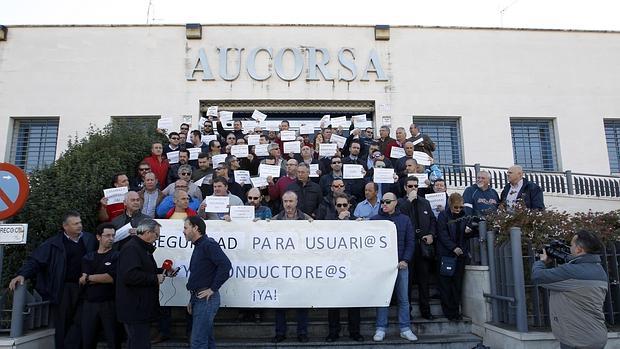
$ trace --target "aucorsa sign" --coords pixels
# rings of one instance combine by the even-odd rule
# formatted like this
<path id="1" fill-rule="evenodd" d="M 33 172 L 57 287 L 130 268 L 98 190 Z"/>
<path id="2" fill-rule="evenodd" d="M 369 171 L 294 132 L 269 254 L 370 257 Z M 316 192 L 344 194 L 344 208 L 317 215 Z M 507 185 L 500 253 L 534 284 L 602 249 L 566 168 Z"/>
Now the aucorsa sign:
<path id="1" fill-rule="evenodd" d="M 0 220 L 8 219 L 18 213 L 25 204 L 29 194 L 29 185 L 27 176 L 21 169 L 11 164 L 5 163 L 0 163 Z"/>

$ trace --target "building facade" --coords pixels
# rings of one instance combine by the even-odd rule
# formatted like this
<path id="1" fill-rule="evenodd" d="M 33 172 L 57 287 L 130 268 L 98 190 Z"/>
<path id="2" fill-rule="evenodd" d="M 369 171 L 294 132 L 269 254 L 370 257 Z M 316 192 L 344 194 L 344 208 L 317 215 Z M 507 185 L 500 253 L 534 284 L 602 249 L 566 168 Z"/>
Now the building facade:
<path id="1" fill-rule="evenodd" d="M 376 130 L 382 125 L 406 127 L 414 121 L 440 145 L 436 160 L 443 163 L 462 163 L 506 167 L 516 162 L 533 169 L 601 174 L 620 173 L 620 56 L 620 32 L 610 32 L 416 27 L 277 25 L 168 25 L 160 26 L 10 26 L 0 44 L 0 135 L 0 152 L 5 160 L 30 170 L 44 165 L 60 155 L 71 137 L 84 135 L 90 126 L 103 127 L 112 120 L 173 118 L 177 123 L 190 119 L 194 126 L 212 104 L 237 116 L 249 116 L 255 108 L 268 115 L 268 120 L 317 121 L 326 113 L 333 117 L 366 114 Z"/>

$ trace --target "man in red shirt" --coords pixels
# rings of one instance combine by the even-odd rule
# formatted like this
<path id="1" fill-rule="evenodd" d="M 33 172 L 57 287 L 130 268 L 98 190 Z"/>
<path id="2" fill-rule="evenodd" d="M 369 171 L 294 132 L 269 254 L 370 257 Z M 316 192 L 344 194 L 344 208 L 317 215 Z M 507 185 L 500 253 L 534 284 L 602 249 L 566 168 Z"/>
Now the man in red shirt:
<path id="1" fill-rule="evenodd" d="M 152 174 L 153 172 L 157 178 L 160 188 L 165 188 L 167 184 L 167 175 L 169 167 L 169 161 L 163 157 L 163 146 L 161 142 L 156 142 L 152 144 L 151 155 L 142 160 L 150 166 Z"/>

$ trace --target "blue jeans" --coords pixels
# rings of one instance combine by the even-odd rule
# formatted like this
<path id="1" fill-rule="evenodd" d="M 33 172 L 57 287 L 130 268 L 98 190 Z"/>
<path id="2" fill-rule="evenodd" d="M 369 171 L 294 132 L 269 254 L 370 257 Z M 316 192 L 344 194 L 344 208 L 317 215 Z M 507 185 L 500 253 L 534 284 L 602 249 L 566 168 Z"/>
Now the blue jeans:
<path id="1" fill-rule="evenodd" d="M 400 331 L 402 332 L 410 330 L 410 320 L 408 292 L 408 288 L 409 272 L 407 268 L 403 269 L 399 269 L 396 281 L 395 287 L 398 303 L 398 315 Z M 388 319 L 389 307 L 381 307 L 376 310 L 377 315 L 376 324 L 376 330 L 386 331 L 388 324 Z"/>
<path id="2" fill-rule="evenodd" d="M 192 314 L 193 323 L 191 337 L 191 348 L 196 349 L 216 348 L 213 332 L 214 319 L 220 305 L 220 297 L 219 292 L 215 292 L 208 300 L 205 298 L 199 299 L 194 295 L 191 296 Z"/>

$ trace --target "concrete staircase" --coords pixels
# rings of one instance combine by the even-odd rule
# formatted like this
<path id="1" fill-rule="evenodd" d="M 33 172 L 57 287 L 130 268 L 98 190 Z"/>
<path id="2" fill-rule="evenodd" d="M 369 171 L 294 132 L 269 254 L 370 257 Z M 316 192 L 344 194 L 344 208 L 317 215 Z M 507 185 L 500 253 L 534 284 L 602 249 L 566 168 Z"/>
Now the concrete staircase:
<path id="1" fill-rule="evenodd" d="M 342 332 L 338 341 L 329 344 L 323 340 L 328 335 L 327 309 L 311 309 L 309 314 L 308 335 L 311 340 L 307 343 L 298 343 L 296 334 L 295 311 L 287 311 L 288 327 L 287 340 L 277 344 L 271 343 L 271 339 L 274 335 L 275 321 L 275 314 L 273 309 L 264 309 L 261 323 L 237 321 L 239 309 L 231 309 L 221 308 L 216 316 L 215 333 L 218 347 L 225 348 L 368 348 L 386 348 L 471 349 L 481 342 L 481 338 L 471 334 L 471 321 L 467 318 L 457 322 L 451 322 L 443 317 L 438 317 L 441 313 L 441 307 L 438 300 L 431 300 L 431 312 L 437 317 L 431 321 L 420 317 L 418 306 L 414 303 L 412 313 L 412 328 L 420 340 L 412 343 L 400 338 L 397 321 L 397 310 L 395 306 L 390 307 L 390 321 L 386 339 L 382 342 L 373 342 L 372 337 L 375 330 L 375 308 L 363 308 L 361 312 L 361 333 L 365 338 L 365 342 L 356 342 L 349 339 L 348 335 L 346 311 L 341 311 Z M 172 339 L 155 345 L 154 348 L 184 348 L 189 346 L 187 341 L 183 309 L 175 307 L 173 314 Z"/>

